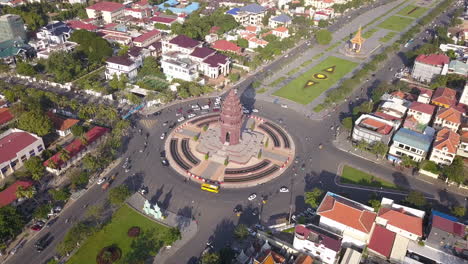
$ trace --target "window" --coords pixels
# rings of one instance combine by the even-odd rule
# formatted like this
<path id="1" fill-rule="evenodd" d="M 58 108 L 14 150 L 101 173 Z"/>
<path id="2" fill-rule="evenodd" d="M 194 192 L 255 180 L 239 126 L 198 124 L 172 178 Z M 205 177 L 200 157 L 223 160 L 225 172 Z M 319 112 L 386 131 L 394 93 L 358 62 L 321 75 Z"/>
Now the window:
<path id="1" fill-rule="evenodd" d="M 24 162 L 26 159 L 26 155 L 24 155 L 21 157 L 21 161 Z"/>
<path id="2" fill-rule="evenodd" d="M 41 145 L 39 145 L 37 149 L 39 153 L 40 152 L 43 151 L 43 146 Z"/>
<path id="3" fill-rule="evenodd" d="M 30 156 L 34 156 L 35 154 L 35 152 L 33 148 L 31 151 L 29 151 Z"/>

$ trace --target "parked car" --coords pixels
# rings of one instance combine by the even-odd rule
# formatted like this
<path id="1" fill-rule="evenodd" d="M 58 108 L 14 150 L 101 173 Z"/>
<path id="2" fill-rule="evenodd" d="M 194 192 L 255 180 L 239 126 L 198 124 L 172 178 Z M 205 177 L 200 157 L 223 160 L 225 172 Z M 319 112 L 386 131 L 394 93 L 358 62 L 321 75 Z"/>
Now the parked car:
<path id="1" fill-rule="evenodd" d="M 53 237 L 49 231 L 48 233 L 43 236 L 36 242 L 34 246 L 35 246 L 37 252 L 41 252 L 52 242 L 53 238 Z"/>
<path id="2" fill-rule="evenodd" d="M 206 110 L 210 108 L 210 106 L 208 105 L 203 105 L 201 108 L 201 109 Z"/>
<path id="3" fill-rule="evenodd" d="M 289 192 L 289 190 L 286 186 L 283 186 L 278 190 L 283 193 Z"/>
<path id="4" fill-rule="evenodd" d="M 176 120 L 179 122 L 183 122 L 185 119 L 183 116 L 178 119 Z"/>
<path id="5" fill-rule="evenodd" d="M 192 118 L 196 116 L 196 114 L 190 114 L 186 117 L 189 119 Z"/>
<path id="6" fill-rule="evenodd" d="M 169 164 L 168 160 L 165 158 L 161 158 L 161 162 L 163 166 L 168 166 Z"/>
<path id="7" fill-rule="evenodd" d="M 34 231 L 40 231 L 42 228 L 42 226 L 35 224 L 33 225 L 32 225 L 30 229 Z"/>
<path id="8" fill-rule="evenodd" d="M 105 182 L 102 186 L 102 188 L 101 186 L 102 190 L 106 190 L 110 185 L 110 183 L 109 182 Z"/>
<path id="9" fill-rule="evenodd" d="M 251 112 L 258 113 L 259 111 L 259 110 L 255 108 L 251 110 L 253 111 Z"/>
<path id="10" fill-rule="evenodd" d="M 281 104 L 281 107 L 283 108 L 287 108 L 289 107 L 285 104 Z"/>
<path id="11" fill-rule="evenodd" d="M 248 197 L 249 202 L 250 201 L 254 200 L 254 199 L 258 196 L 254 193 L 252 194 Z"/>
<path id="12" fill-rule="evenodd" d="M 106 181 L 106 177 L 101 177 L 103 178 L 99 178 L 97 181 L 98 186 L 99 185 Z"/>
<path id="13" fill-rule="evenodd" d="M 166 132 L 163 132 L 160 137 L 161 141 L 162 140 L 165 138 L 166 134 Z"/>

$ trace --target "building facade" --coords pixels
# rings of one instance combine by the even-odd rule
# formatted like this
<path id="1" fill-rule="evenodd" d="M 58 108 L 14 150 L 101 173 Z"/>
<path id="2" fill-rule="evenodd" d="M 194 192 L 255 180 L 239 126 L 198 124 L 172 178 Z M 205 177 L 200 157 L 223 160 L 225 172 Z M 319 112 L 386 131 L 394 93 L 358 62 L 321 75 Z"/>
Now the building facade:
<path id="1" fill-rule="evenodd" d="M 138 70 L 139 65 L 134 61 L 132 60 L 127 56 L 113 56 L 115 57 L 111 57 L 106 60 L 106 69 L 105 73 L 106 79 L 113 79 L 115 75 L 119 79 L 121 75 L 126 75 L 129 80 L 133 80 L 137 76 Z"/>
<path id="2" fill-rule="evenodd" d="M 262 20 L 266 13 L 267 9 L 255 3 L 256 4 L 250 4 L 243 7 L 238 8 L 234 8 L 226 12 L 226 14 L 231 15 L 232 15 L 237 22 L 244 26 L 253 25 L 260 25 L 262 22 Z"/>
<path id="3" fill-rule="evenodd" d="M 454 132 L 457 132 L 461 124 L 462 114 L 456 109 L 452 107 L 448 108 L 440 108 L 437 113 L 434 122 L 433 127 L 438 130 L 439 130 L 443 128 L 448 128 Z"/>
<path id="4" fill-rule="evenodd" d="M 395 129 L 394 127 L 394 123 L 392 122 L 376 116 L 365 114 L 363 114 L 356 120 L 354 126 L 352 136 L 352 140 L 356 142 L 363 141 L 372 144 L 376 142 L 381 142 L 388 145 L 391 139 L 393 133 Z"/>
<path id="5" fill-rule="evenodd" d="M 428 83 L 434 78 L 438 75 L 443 75 L 447 74 L 448 70 L 449 58 L 445 55 L 436 54 L 424 55 L 423 54 L 418 56 L 415 60 L 414 66 L 411 74 L 413 78 L 417 79 L 419 81 Z"/>
<path id="6" fill-rule="evenodd" d="M 425 131 L 421 133 L 404 128 L 400 128 L 395 134 L 393 138 L 393 142 L 389 150 L 389 154 L 398 157 L 408 156 L 409 157 L 416 162 L 420 162 L 425 159 L 431 146 L 434 135 L 434 130 L 430 127 L 426 127 Z"/>
<path id="7" fill-rule="evenodd" d="M 316 258 L 319 258 L 323 263 L 330 264 L 336 263 L 338 257 L 341 250 L 341 243 L 342 239 L 341 237 L 326 230 L 318 226 L 314 225 L 296 225 L 295 230 L 293 244 L 294 248 L 298 250 L 312 255 Z"/>
<path id="8" fill-rule="evenodd" d="M 429 159 L 440 165 L 451 165 L 457 153 L 458 147 L 460 143 L 460 137 L 458 134 L 447 128 L 444 128 L 438 132 L 435 139 L 430 157 Z"/>
<path id="9" fill-rule="evenodd" d="M 86 8 L 86 11 L 88 18 L 92 18 L 97 20 L 101 20 L 105 23 L 112 23 L 116 21 L 118 19 L 124 16 L 124 10 L 125 6 L 122 4 L 114 2 L 110 2 L 102 1 L 104 2 L 99 2 L 93 5 Z"/>

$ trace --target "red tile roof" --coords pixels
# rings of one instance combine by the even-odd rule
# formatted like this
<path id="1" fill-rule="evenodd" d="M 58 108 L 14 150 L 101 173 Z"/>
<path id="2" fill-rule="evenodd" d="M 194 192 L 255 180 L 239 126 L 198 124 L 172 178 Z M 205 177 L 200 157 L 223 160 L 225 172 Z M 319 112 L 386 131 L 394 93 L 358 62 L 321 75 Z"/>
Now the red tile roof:
<path id="1" fill-rule="evenodd" d="M 87 138 L 87 143 L 88 145 L 92 143 L 109 131 L 109 129 L 107 128 L 97 126 L 95 127 L 94 127 L 85 134 L 86 140 Z M 69 154 L 70 158 L 74 157 L 76 155 L 82 151 L 86 146 L 83 143 L 81 139 L 75 139 L 74 141 L 69 144 L 64 148 Z M 63 164 L 63 160 L 61 158 L 61 153 L 60 154 L 60 151 L 44 162 L 44 166 L 48 166 L 51 161 L 52 161 L 59 167 Z"/>
<path id="2" fill-rule="evenodd" d="M 392 251 L 393 245 L 396 235 L 394 232 L 388 230 L 383 227 L 376 225 L 373 232 L 369 243 L 368 248 L 386 257 L 387 258 L 389 258 Z"/>
<path id="3" fill-rule="evenodd" d="M 17 153 L 35 142 L 39 140 L 35 137 L 27 132 L 22 131 L 20 132 L 12 132 L 0 139 L 0 163 L 7 162 L 15 158 Z"/>
<path id="4" fill-rule="evenodd" d="M 371 230 L 375 220 L 376 214 L 367 210 L 363 208 L 360 208 L 349 201 L 342 199 L 339 200 L 329 195 L 325 196 L 325 197 L 317 211 L 320 216 L 328 218 L 345 225 L 365 233 L 369 233 Z"/>
<path id="5" fill-rule="evenodd" d="M 388 121 L 401 121 L 402 119 L 385 113 L 381 112 L 376 112 L 374 113 L 373 114 L 373 115 L 381 118 Z"/>
<path id="6" fill-rule="evenodd" d="M 241 51 L 241 48 L 235 44 L 229 41 L 225 40 L 218 40 L 214 42 L 213 41 L 212 48 L 213 48 L 217 50 L 228 51 L 237 53 Z"/>
<path id="7" fill-rule="evenodd" d="M 440 108 L 438 112 L 437 113 L 436 117 L 456 124 L 461 124 L 461 118 L 462 114 L 459 111 L 452 107 L 448 108 Z"/>
<path id="8" fill-rule="evenodd" d="M 423 232 L 423 219 L 415 216 L 409 215 L 404 213 L 404 211 L 399 211 L 388 208 L 381 208 L 378 213 L 379 217 L 388 220 L 387 224 L 389 224 L 396 227 L 416 235 L 422 236 Z"/>
<path id="9" fill-rule="evenodd" d="M 86 9 L 90 9 L 98 11 L 113 12 L 117 11 L 124 8 L 124 5 L 119 3 L 103 1 L 104 2 L 100 2 L 86 8 Z"/>
<path id="10" fill-rule="evenodd" d="M 307 228 L 306 226 L 302 225 L 296 225 L 295 229 L 295 233 L 297 233 L 301 235 L 306 239 L 308 239 L 310 234 L 312 233 L 319 236 L 321 240 L 321 244 L 327 248 L 332 250 L 338 253 L 341 249 L 342 243 L 341 244 L 341 239 L 338 240 L 326 235 L 326 233 L 313 230 Z"/>
<path id="11" fill-rule="evenodd" d="M 20 187 L 27 188 L 33 185 L 33 183 L 29 181 L 17 181 L 4 190 L 0 192 L 0 208 L 10 204 L 16 200 L 17 199 L 16 192 L 19 186 Z"/>
<path id="12" fill-rule="evenodd" d="M 135 62 L 131 60 L 128 56 L 114 56 L 107 59 L 106 62 L 113 63 L 121 65 L 130 66 L 134 64 Z"/>
<path id="13" fill-rule="evenodd" d="M 414 110 L 415 111 L 420 112 L 431 115 L 432 116 L 434 112 L 435 108 L 435 106 L 428 104 L 426 104 L 418 102 L 412 102 L 409 108 L 410 110 Z"/>
<path id="14" fill-rule="evenodd" d="M 433 147 L 437 149 L 442 150 L 447 147 L 447 152 L 454 154 L 456 154 L 459 142 L 460 142 L 460 137 L 458 134 L 447 128 L 444 128 L 438 132 L 436 136 L 435 143 L 434 141 Z"/>
<path id="15" fill-rule="evenodd" d="M 14 117 L 10 111 L 9 112 L 9 108 L 0 108 L 0 125 L 4 124 L 13 119 Z"/>
<path id="16" fill-rule="evenodd" d="M 417 55 L 416 61 L 421 63 L 438 66 L 443 66 L 444 64 L 448 64 L 450 60 L 448 56 L 441 54 L 432 54 L 426 55 L 422 54 L 418 56 Z"/>
<path id="17" fill-rule="evenodd" d="M 433 215 L 432 222 L 432 228 L 437 228 L 446 232 L 457 235 L 464 238 L 465 236 L 465 225 L 461 224 L 462 223 L 455 222 L 445 218 L 435 215 Z"/>
<path id="18" fill-rule="evenodd" d="M 288 29 L 286 27 L 282 26 L 280 27 L 279 27 L 275 29 L 272 30 L 275 31 L 282 32 L 285 33 L 283 32 L 288 32 Z"/>
<path id="19" fill-rule="evenodd" d="M 454 106 L 456 102 L 456 91 L 452 89 L 444 87 L 441 87 L 437 88 L 433 95 L 432 102 L 435 102 L 441 104 L 452 106 Z"/>
<path id="20" fill-rule="evenodd" d="M 219 65 L 223 65 L 227 63 L 229 60 L 230 59 L 226 56 L 222 54 L 215 54 L 205 59 L 203 62 L 208 64 L 211 67 L 218 67 Z"/>
<path id="21" fill-rule="evenodd" d="M 73 21 L 68 21 L 67 24 L 70 27 L 74 29 L 81 29 L 90 31 L 94 31 L 98 29 L 98 27 L 94 25 L 89 23 L 85 23 L 81 21 L 75 20 L 71 20 Z"/>
<path id="22" fill-rule="evenodd" d="M 179 35 L 168 41 L 172 44 L 174 44 L 184 48 L 194 48 L 201 44 L 200 43 L 199 41 L 195 40 L 184 35 Z"/>
<path id="23" fill-rule="evenodd" d="M 67 118 L 67 119 L 61 117 L 51 112 L 47 112 L 48 117 L 50 118 L 54 125 L 54 127 L 56 130 L 65 131 L 67 130 L 78 123 L 79 121 L 80 120 Z"/>
<path id="24" fill-rule="evenodd" d="M 205 47 L 196 47 L 190 55 L 191 56 L 196 57 L 202 59 L 203 59 L 215 53 L 216 51 L 212 49 Z"/>
<path id="25" fill-rule="evenodd" d="M 155 30 L 150 31 L 139 36 L 135 38 L 134 38 L 133 42 L 143 42 L 153 37 L 161 34 L 161 32 L 160 31 L 155 29 Z"/>
<path id="26" fill-rule="evenodd" d="M 383 135 L 387 135 L 388 134 L 392 131 L 393 127 L 385 123 L 372 118 L 364 118 L 359 125 L 364 126 L 370 128 L 374 130 L 378 133 Z"/>
<path id="27" fill-rule="evenodd" d="M 159 17 L 152 17 L 150 20 L 157 23 L 168 24 L 170 24 L 177 20 L 175 18 Z"/>

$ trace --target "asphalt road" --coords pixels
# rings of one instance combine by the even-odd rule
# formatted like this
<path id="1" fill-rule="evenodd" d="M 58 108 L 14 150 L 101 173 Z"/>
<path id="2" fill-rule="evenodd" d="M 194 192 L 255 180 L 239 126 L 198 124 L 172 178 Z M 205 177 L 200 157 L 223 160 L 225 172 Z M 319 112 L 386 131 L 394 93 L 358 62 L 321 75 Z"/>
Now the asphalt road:
<path id="1" fill-rule="evenodd" d="M 452 193 L 448 193 L 442 189 L 412 177 L 406 177 L 402 174 L 338 150 L 332 146 L 331 141 L 334 136 L 329 127 L 339 124 L 341 112 L 348 113 L 347 105 L 343 105 L 322 122 L 311 121 L 288 109 L 278 110 L 278 105 L 257 101 L 247 96 L 242 96 L 243 103 L 261 110 L 258 114 L 281 123 L 292 135 L 297 148 L 298 163 L 285 171 L 284 175 L 264 184 L 254 187 L 234 190 L 224 189 L 217 195 L 201 191 L 198 184 L 186 180 L 170 168 L 161 165 L 159 155 L 163 145 L 159 135 L 169 129 L 161 123 L 169 120 L 176 121 L 175 111 L 180 107 L 189 108 L 188 103 L 176 105 L 162 111 L 161 116 L 153 117 L 157 122 L 153 128 L 142 127 L 145 132 L 140 136 L 136 128 L 126 145 L 124 157 L 130 157 L 132 170 L 126 174 L 119 165 L 110 174 L 119 173 L 111 188 L 126 182 L 135 191 L 142 185 L 150 187 L 148 197 L 152 202 L 157 201 L 166 209 L 192 217 L 199 223 L 199 229 L 197 235 L 172 257 L 166 262 L 170 264 L 192 263 L 200 254 L 205 244 L 211 237 L 216 248 L 221 248 L 232 240 L 232 231 L 238 223 L 254 224 L 260 220 L 267 221 L 274 215 L 288 213 L 290 207 L 294 211 L 302 211 L 305 207 L 303 196 L 304 191 L 316 187 L 342 194 L 348 194 L 354 200 L 366 202 L 373 193 L 365 190 L 343 188 L 336 185 L 335 181 L 336 171 L 339 164 L 345 162 L 357 167 L 364 168 L 386 178 L 393 177 L 394 182 L 425 193 L 429 197 L 434 198 L 434 208 L 446 211 L 448 205 L 454 203 L 465 204 L 464 197 Z M 78 200 L 74 202 L 62 212 L 57 222 L 49 228 L 41 231 L 28 242 L 17 254 L 10 257 L 7 263 L 43 263 L 54 255 L 56 244 L 61 241 L 71 225 L 83 217 L 85 212 L 84 205 L 91 205 L 103 202 L 106 198 L 106 191 L 101 191 L 100 186 L 94 185 Z M 405 64 L 401 56 L 396 56 L 375 75 L 375 79 L 381 81 L 391 80 L 394 74 L 388 68 L 399 69 Z M 55 239 L 42 253 L 36 253 L 33 246 L 36 240 L 46 232 L 50 232 Z M 255 77 L 251 77 L 239 86 L 239 93 L 248 94 L 250 90 L 244 90 Z M 238 218 L 233 212 L 233 208 L 239 204 L 243 206 L 245 212 Z M 386 192 L 385 196 L 399 200 L 404 197 Z M 255 192 L 258 197 L 253 201 L 248 201 L 246 197 Z M 288 186 L 290 193 L 284 193 L 278 191 L 281 186 Z M 268 196 L 268 201 L 266 205 L 261 204 L 260 196 Z M 362 92 L 368 92 L 375 80 L 371 80 Z M 260 213 L 257 217 L 251 213 L 254 208 L 260 208 Z M 139 152 L 147 139 L 149 147 L 143 152 Z M 281 60 L 269 66 L 265 70 L 281 65 Z M 414 45 L 421 44 L 419 35 L 415 40 Z M 448 20 L 448 16 L 444 14 L 439 22 Z M 318 144 L 323 144 L 324 148 L 319 151 Z M 71 219 L 70 223 L 65 223 L 66 218 Z M 149 138 L 145 139 L 145 133 L 149 133 Z M 304 163 L 304 170 L 300 169 Z M 207 102 L 203 100 L 200 104 Z"/>

